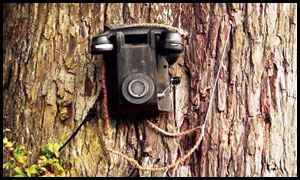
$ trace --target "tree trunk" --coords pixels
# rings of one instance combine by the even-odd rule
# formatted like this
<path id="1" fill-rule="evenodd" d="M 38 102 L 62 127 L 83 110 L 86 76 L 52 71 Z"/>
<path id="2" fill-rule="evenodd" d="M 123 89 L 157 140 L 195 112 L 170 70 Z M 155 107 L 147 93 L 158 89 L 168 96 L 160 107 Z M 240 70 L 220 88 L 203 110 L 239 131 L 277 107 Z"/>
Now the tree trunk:
<path id="1" fill-rule="evenodd" d="M 98 108 L 97 115 L 85 124 L 74 139 L 64 150 L 60 157 L 70 176 L 297 176 L 297 170 L 297 4 L 148 4 L 4 4 L 3 23 L 3 96 L 4 100 L 3 115 L 4 128 L 12 128 L 16 142 L 25 145 L 32 153 L 29 158 L 29 162 L 34 162 L 38 156 L 38 147 L 49 142 L 57 141 L 63 143 L 78 125 L 95 100 L 102 87 L 100 73 L 102 61 L 101 56 L 91 56 L 90 51 L 91 38 L 103 31 L 104 24 L 115 24 L 152 22 L 165 24 L 184 29 L 189 32 L 190 38 L 185 41 L 185 50 L 180 56 L 178 61 L 170 69 L 170 75 L 181 75 L 181 84 L 172 89 L 172 112 L 151 118 L 163 129 L 170 132 L 177 132 L 192 128 L 202 123 L 208 106 L 209 96 L 218 70 L 222 49 L 224 48 L 230 18 L 233 23 L 224 59 L 226 69 L 221 72 L 203 140 L 199 148 L 183 163 L 175 169 L 158 172 L 140 171 L 119 156 L 105 152 L 104 143 L 108 140 L 104 134 L 103 105 Z M 156 167 L 170 164 L 183 155 L 194 145 L 198 133 L 193 133 L 181 138 L 166 137 L 147 126 L 144 119 L 111 119 L 109 135 L 113 138 L 112 147 L 137 160 L 145 166 Z"/>

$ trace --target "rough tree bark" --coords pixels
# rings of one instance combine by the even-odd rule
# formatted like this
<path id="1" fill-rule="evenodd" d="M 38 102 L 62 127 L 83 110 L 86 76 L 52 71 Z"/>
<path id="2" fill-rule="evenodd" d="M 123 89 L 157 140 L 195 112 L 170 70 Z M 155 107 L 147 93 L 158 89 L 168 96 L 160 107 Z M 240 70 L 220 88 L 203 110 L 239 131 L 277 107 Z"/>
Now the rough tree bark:
<path id="1" fill-rule="evenodd" d="M 203 141 L 195 153 L 176 169 L 163 172 L 141 172 L 118 156 L 107 154 L 102 143 L 106 141 L 103 131 L 103 115 L 100 106 L 97 116 L 84 125 L 74 140 L 66 147 L 61 156 L 64 165 L 71 176 L 297 176 L 297 19 L 297 4 L 147 4 L 4 4 L 3 23 L 3 91 L 4 105 L 3 109 L 4 127 L 12 129 L 18 143 L 25 144 L 33 153 L 28 160 L 33 162 L 38 155 L 38 147 L 50 141 L 63 142 L 72 132 L 92 105 L 101 87 L 100 71 L 102 62 L 101 57 L 92 57 L 89 52 L 91 37 L 101 32 L 104 24 L 116 24 L 150 22 L 161 23 L 184 29 L 190 33 L 190 39 L 186 41 L 186 47 L 178 61 L 170 70 L 170 75 L 181 75 L 182 83 L 172 90 L 173 109 L 171 113 L 154 118 L 159 126 L 171 132 L 185 130 L 199 125 L 203 119 L 207 109 L 211 88 L 215 79 L 221 53 L 226 37 L 229 19 L 233 19 L 233 26 L 224 61 L 227 70 L 222 71 Z M 173 162 L 194 145 L 197 132 L 179 139 L 164 137 L 148 127 L 143 119 L 111 119 L 111 130 L 110 134 L 113 138 L 113 147 L 138 160 L 145 166 L 159 166 Z"/>

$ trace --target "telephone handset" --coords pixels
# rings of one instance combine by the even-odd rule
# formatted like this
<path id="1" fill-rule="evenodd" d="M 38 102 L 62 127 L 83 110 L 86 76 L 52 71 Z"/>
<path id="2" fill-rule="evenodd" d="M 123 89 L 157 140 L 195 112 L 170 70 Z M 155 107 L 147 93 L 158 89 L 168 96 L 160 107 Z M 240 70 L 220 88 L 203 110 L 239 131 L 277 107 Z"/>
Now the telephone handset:
<path id="1" fill-rule="evenodd" d="M 103 58 L 106 66 L 106 80 L 108 96 L 108 105 L 111 115 L 120 116 L 132 116 L 152 114 L 156 114 L 160 112 L 169 112 L 171 109 L 171 101 L 169 91 L 170 83 L 176 84 L 180 84 L 180 78 L 176 77 L 170 78 L 168 68 L 177 61 L 180 54 L 183 50 L 183 41 L 181 36 L 178 32 L 173 32 L 165 28 L 141 27 L 122 28 L 122 26 L 106 27 L 105 31 L 92 39 L 91 53 L 94 55 L 103 54 Z"/>

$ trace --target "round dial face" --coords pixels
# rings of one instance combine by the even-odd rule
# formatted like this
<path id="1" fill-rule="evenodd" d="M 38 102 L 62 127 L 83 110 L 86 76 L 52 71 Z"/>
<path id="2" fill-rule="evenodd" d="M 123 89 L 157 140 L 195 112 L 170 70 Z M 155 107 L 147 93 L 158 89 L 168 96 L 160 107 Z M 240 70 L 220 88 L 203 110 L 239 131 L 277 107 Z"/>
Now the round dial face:
<path id="1" fill-rule="evenodd" d="M 153 96 L 155 87 L 154 86 L 153 80 L 148 76 L 146 74 L 140 73 L 134 73 L 125 78 L 122 85 L 122 93 L 125 99 L 131 103 L 136 104 L 142 104 L 148 101 Z"/>
<path id="2" fill-rule="evenodd" d="M 135 98 L 140 98 L 144 97 L 149 90 L 149 86 L 147 82 L 143 79 L 135 79 L 131 81 L 128 86 L 128 91 L 131 96 Z"/>

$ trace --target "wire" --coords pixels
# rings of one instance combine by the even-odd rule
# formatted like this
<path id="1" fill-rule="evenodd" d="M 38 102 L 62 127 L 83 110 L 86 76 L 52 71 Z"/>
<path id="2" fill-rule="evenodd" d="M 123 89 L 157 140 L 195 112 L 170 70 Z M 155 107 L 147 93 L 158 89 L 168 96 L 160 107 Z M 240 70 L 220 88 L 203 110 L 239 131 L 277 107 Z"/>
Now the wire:
<path id="1" fill-rule="evenodd" d="M 80 123 L 79 125 L 68 139 L 59 149 L 59 152 L 61 152 L 64 148 L 71 140 L 72 139 L 75 137 L 82 126 L 88 119 L 90 119 L 91 116 L 95 114 L 97 107 L 97 105 L 101 98 L 101 94 L 102 94 L 100 91 L 99 93 L 92 107 L 93 108 L 90 108 L 86 115 L 85 115 L 83 119 Z"/>

